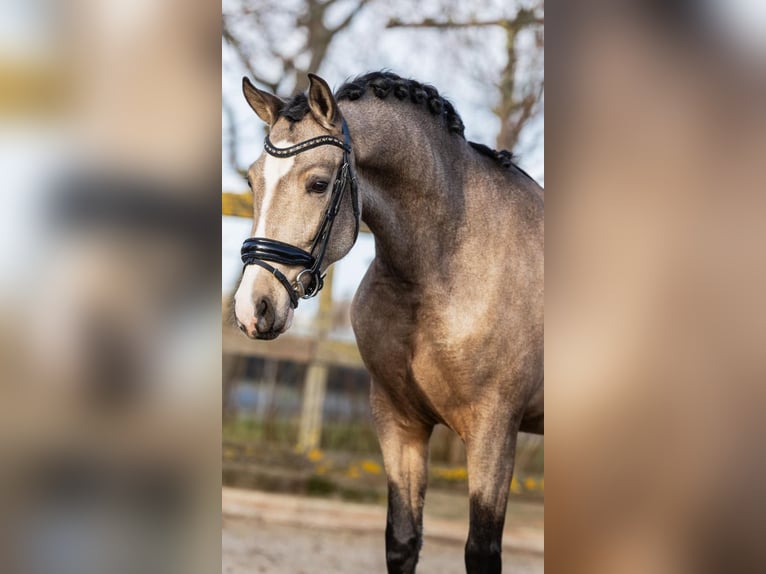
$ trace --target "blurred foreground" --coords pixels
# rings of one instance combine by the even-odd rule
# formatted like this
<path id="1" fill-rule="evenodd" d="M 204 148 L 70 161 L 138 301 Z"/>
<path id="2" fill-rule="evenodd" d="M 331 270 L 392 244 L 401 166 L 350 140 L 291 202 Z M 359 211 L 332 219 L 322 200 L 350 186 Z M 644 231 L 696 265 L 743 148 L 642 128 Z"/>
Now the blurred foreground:
<path id="1" fill-rule="evenodd" d="M 220 221 L 218 208 L 220 67 L 219 46 L 220 4 L 211 2 L 191 10 L 177 0 L 159 2 L 31 0 L 1 3 L 0 23 L 0 170 L 3 174 L 0 217 L 0 571 L 6 574 L 208 574 L 219 569 L 220 553 L 218 525 L 220 473 L 220 343 L 218 294 Z"/>
<path id="2" fill-rule="evenodd" d="M 588 2 L 588 9 L 568 3 L 565 26 L 552 32 L 562 43 L 551 59 L 558 72 L 546 76 L 563 82 L 548 91 L 548 121 L 554 161 L 547 167 L 546 238 L 546 489 L 548 568 L 569 574 L 763 573 L 766 562 L 766 460 L 763 455 L 766 365 L 764 360 L 766 271 L 766 183 L 766 5 L 762 2 L 712 2 Z"/>

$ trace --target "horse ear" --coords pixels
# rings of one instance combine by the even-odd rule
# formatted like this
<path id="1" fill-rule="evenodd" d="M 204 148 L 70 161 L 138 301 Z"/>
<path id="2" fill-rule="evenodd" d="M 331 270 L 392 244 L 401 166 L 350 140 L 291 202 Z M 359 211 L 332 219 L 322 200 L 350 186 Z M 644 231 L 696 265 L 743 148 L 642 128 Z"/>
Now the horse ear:
<path id="1" fill-rule="evenodd" d="M 270 126 L 274 125 L 279 117 L 280 112 L 284 106 L 284 101 L 278 97 L 267 92 L 257 89 L 250 81 L 247 77 L 243 77 L 243 81 L 242 85 L 245 98 L 249 105 L 262 120 Z"/>
<path id="2" fill-rule="evenodd" d="M 329 130 L 333 129 L 337 124 L 340 118 L 340 112 L 331 90 L 325 80 L 315 74 L 309 73 L 308 75 L 310 83 L 309 94 L 309 106 L 313 116 L 324 127 Z"/>

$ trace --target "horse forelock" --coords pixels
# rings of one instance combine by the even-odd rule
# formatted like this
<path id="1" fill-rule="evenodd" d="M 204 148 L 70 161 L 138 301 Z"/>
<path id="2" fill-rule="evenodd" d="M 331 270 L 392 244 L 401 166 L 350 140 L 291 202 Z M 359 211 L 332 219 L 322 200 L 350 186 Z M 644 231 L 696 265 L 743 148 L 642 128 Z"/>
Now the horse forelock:
<path id="1" fill-rule="evenodd" d="M 287 102 L 280 112 L 280 116 L 289 120 L 291 124 L 299 122 L 310 112 L 307 95 L 301 93 L 294 96 Z"/>

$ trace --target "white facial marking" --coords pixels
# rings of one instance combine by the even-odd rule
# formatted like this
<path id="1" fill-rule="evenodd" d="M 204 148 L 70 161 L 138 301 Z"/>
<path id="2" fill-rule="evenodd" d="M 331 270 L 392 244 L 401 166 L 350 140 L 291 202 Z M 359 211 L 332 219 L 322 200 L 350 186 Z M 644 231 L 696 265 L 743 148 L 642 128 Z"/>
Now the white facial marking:
<path id="1" fill-rule="evenodd" d="M 248 265 L 244 270 L 241 282 L 235 294 L 235 315 L 240 323 L 241 323 L 247 328 L 248 332 L 254 331 L 256 322 L 255 311 L 255 305 L 253 299 L 253 288 L 257 270 L 263 269 L 255 265 Z"/>
<path id="2" fill-rule="evenodd" d="M 295 156 L 284 158 L 279 158 L 266 154 L 264 164 L 264 192 L 263 201 L 259 213 L 259 218 L 256 227 L 254 237 L 265 237 L 265 227 L 270 205 L 280 181 L 292 168 L 295 160 Z M 285 140 L 274 142 L 274 147 L 289 147 L 292 143 Z"/>
<path id="3" fill-rule="evenodd" d="M 282 178 L 289 173 L 293 166 L 295 157 L 279 158 L 266 154 L 264 162 L 264 191 L 263 200 L 259 212 L 259 216 L 254 233 L 254 237 L 266 237 L 266 223 L 269 212 L 270 205 Z M 255 265 L 250 265 L 245 268 L 242 279 L 235 295 L 235 316 L 251 333 L 255 328 L 256 319 L 255 314 L 255 304 L 253 297 L 254 286 L 256 279 L 260 273 L 269 273 L 264 269 Z M 285 140 L 274 142 L 275 147 L 287 147 L 293 144 Z"/>

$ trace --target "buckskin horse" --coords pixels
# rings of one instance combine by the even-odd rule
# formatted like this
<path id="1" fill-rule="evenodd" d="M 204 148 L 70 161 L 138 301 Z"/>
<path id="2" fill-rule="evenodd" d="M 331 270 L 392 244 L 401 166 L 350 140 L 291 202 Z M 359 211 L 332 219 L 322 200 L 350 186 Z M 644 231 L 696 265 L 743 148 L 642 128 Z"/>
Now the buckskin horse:
<path id="1" fill-rule="evenodd" d="M 375 237 L 375 256 L 354 298 L 350 317 L 360 352 L 371 377 L 371 411 L 381 447 L 388 484 L 386 555 L 388 573 L 414 573 L 422 543 L 422 515 L 427 479 L 428 442 L 435 424 L 442 423 L 458 433 L 466 447 L 471 522 L 464 552 L 467 573 L 501 573 L 501 543 L 518 431 L 543 433 L 544 206 L 542 189 L 503 152 L 465 140 L 463 122 L 450 102 L 433 87 L 386 72 L 374 72 L 344 83 L 334 95 L 323 78 L 311 74 L 308 95 L 300 94 L 287 101 L 257 88 L 243 77 L 244 97 L 258 116 L 270 126 L 263 155 L 249 167 L 248 180 L 254 196 L 253 237 L 245 241 L 241 253 L 245 267 L 235 295 L 235 317 L 240 328 L 251 338 L 272 339 L 289 329 L 299 299 L 314 296 L 322 288 L 324 270 L 351 250 L 363 219 Z"/>

